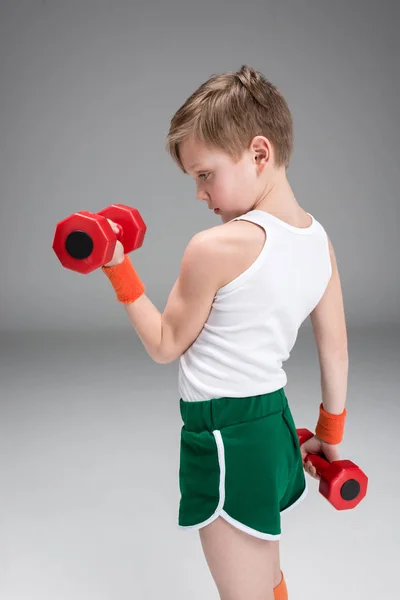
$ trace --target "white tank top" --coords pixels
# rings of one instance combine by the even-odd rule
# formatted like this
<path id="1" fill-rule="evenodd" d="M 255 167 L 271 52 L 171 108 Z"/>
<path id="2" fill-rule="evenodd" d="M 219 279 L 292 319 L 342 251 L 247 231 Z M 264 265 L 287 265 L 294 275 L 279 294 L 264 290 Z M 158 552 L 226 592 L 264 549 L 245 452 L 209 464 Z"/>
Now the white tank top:
<path id="1" fill-rule="evenodd" d="M 262 210 L 253 210 L 231 221 L 240 219 L 253 222 L 263 227 L 266 232 L 266 241 L 260 254 L 248 269 L 217 291 L 208 318 L 196 340 L 179 358 L 179 394 L 184 401 L 198 401 L 224 397 L 243 397 L 272 392 L 287 384 L 287 377 L 282 365 L 287 360 L 294 345 L 301 325 L 321 299 L 330 279 L 332 271 L 327 234 L 321 224 L 312 217 L 312 224 L 307 228 L 297 228 Z"/>

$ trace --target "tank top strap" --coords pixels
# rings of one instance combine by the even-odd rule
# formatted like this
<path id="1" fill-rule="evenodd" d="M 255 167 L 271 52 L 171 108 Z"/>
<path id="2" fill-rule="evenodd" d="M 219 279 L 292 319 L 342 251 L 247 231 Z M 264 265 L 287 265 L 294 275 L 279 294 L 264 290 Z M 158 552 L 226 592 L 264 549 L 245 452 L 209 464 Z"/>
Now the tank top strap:
<path id="1" fill-rule="evenodd" d="M 261 226 L 265 231 L 268 226 L 270 222 L 269 222 L 267 214 L 263 211 L 257 210 L 252 210 L 231 220 L 233 221 L 240 220 L 244 220 L 252 222 Z"/>
<path id="2" fill-rule="evenodd" d="M 247 220 L 255 223 L 261 226 L 266 230 L 271 228 L 276 229 L 285 229 L 293 233 L 301 235 L 310 235 L 316 231 L 318 223 L 310 213 L 306 213 L 311 217 L 312 221 L 310 226 L 306 228 L 301 228 L 293 226 L 288 223 L 265 211 L 261 210 L 255 209 L 231 220 Z"/>

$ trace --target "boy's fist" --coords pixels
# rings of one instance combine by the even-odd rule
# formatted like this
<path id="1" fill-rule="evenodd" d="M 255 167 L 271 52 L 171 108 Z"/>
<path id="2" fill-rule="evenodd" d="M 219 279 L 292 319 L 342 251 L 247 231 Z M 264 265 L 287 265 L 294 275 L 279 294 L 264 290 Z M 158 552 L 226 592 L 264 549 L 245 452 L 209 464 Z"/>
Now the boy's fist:
<path id="1" fill-rule="evenodd" d="M 110 262 L 104 265 L 104 267 L 111 267 L 120 264 L 124 261 L 124 248 L 121 242 L 117 239 L 116 243 L 113 256 Z M 118 234 L 119 228 L 117 224 L 113 221 L 107 218 L 107 220 L 115 233 Z"/>
<path id="2" fill-rule="evenodd" d="M 340 459 L 339 452 L 339 445 L 333 445 L 322 441 L 316 435 L 303 443 L 300 447 L 304 468 L 307 473 L 314 478 L 319 480 L 320 477 L 315 468 L 309 460 L 305 462 L 306 454 L 322 454 L 329 463 Z"/>

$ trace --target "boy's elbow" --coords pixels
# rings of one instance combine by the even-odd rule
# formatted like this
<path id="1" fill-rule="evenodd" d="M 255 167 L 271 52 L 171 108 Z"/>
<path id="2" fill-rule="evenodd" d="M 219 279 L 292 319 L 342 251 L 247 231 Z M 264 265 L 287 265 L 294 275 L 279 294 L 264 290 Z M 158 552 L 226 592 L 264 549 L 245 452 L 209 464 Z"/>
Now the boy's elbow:
<path id="1" fill-rule="evenodd" d="M 169 364 L 173 362 L 178 358 L 180 354 L 178 351 L 177 343 L 173 334 L 171 328 L 164 325 L 162 329 L 161 341 L 155 353 L 154 360 L 159 364 Z"/>
<path id="2" fill-rule="evenodd" d="M 175 361 L 177 357 L 173 351 L 166 349 L 161 347 L 158 351 L 154 353 L 152 357 L 154 361 L 158 364 L 169 364 Z"/>
<path id="3" fill-rule="evenodd" d="M 169 364 L 170 360 L 166 359 L 168 358 L 160 355 L 156 355 L 158 356 L 153 356 L 153 360 L 158 364 Z"/>
<path id="4" fill-rule="evenodd" d="M 152 359 L 158 364 L 169 364 L 175 361 L 176 359 L 177 358 L 165 357 L 159 357 Z"/>

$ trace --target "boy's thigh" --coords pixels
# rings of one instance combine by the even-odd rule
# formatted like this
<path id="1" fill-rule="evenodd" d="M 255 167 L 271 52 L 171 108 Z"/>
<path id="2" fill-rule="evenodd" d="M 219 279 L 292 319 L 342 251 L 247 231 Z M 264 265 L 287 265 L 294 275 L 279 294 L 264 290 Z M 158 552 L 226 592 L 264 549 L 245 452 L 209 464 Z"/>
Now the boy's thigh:
<path id="1" fill-rule="evenodd" d="M 272 590 L 280 583 L 281 575 L 279 549 L 279 540 L 266 540 L 255 537 L 236 528 L 222 518 L 219 517 L 210 524 L 199 530 L 200 539 L 205 557 L 212 576 L 218 589 L 221 598 L 228 600 L 255 600 L 271 597 Z"/>

